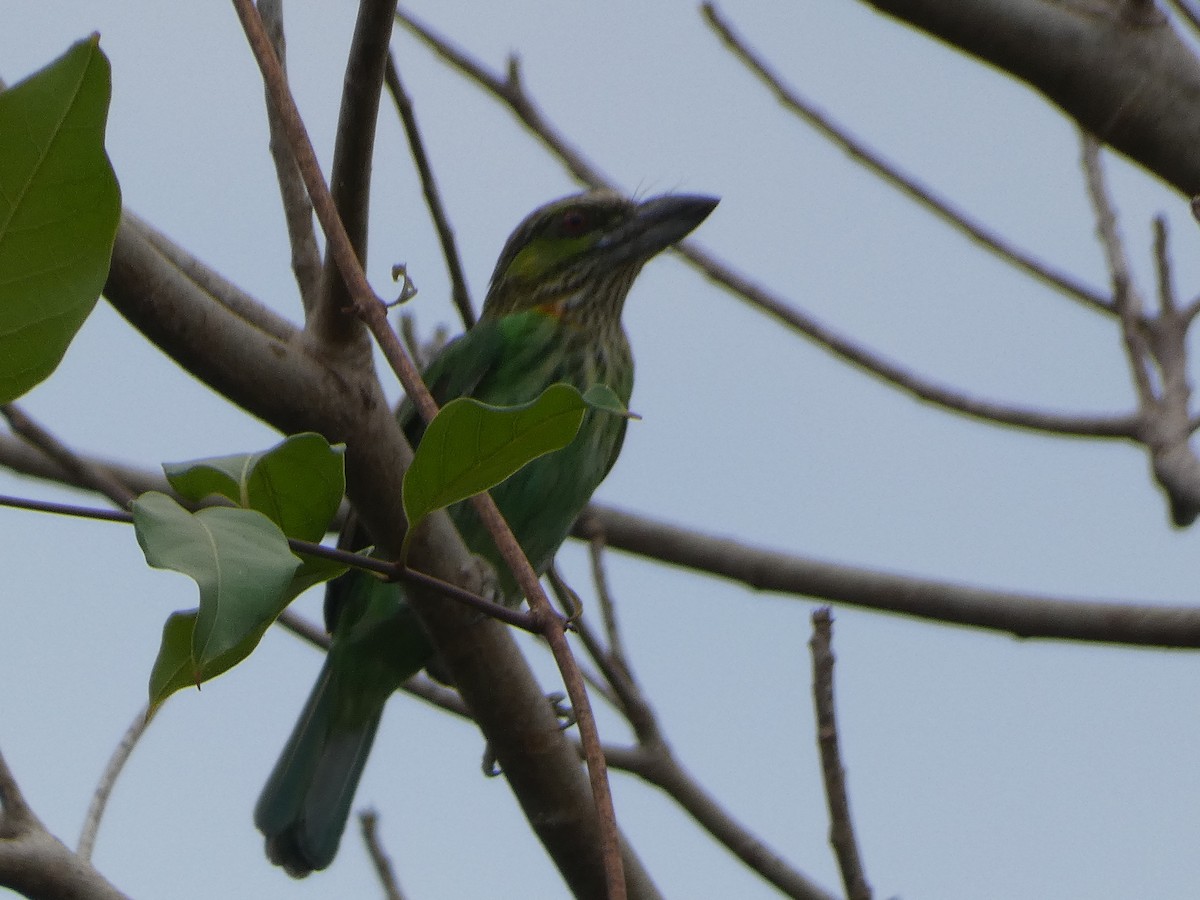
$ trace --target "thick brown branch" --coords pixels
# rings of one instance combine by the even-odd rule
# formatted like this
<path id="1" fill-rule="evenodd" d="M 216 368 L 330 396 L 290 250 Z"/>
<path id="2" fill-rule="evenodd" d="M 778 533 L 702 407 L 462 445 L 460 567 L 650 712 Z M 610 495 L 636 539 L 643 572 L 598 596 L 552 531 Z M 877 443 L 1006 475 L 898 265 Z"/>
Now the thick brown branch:
<path id="1" fill-rule="evenodd" d="M 1095 136 L 1168 182 L 1189 198 L 1200 193 L 1200 159 L 1193 149 L 1200 144 L 1200 63 L 1155 4 L 1117 0 L 863 0 L 867 5 L 910 24 L 1027 82 Z"/>

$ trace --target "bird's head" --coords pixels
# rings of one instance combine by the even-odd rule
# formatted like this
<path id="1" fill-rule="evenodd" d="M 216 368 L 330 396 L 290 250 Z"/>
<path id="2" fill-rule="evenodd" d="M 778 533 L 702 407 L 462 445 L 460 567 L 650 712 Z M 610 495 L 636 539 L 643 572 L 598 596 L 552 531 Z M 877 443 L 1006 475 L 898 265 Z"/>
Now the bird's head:
<path id="1" fill-rule="evenodd" d="M 495 317 L 535 309 L 580 322 L 618 324 L 624 299 L 638 272 L 649 259 L 687 235 L 702 222 L 718 203 L 717 198 L 695 195 L 664 195 L 636 203 L 610 191 L 594 191 L 563 198 L 533 211 L 513 232 L 501 253 L 493 274 L 482 316 Z"/>

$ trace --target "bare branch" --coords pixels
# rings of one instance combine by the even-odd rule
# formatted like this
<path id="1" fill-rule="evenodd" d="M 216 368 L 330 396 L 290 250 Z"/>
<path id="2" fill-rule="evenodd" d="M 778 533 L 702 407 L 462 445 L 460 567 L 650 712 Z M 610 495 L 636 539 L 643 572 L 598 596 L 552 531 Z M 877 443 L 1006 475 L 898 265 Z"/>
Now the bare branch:
<path id="1" fill-rule="evenodd" d="M 704 3 L 701 8 L 705 19 L 730 51 L 768 87 L 784 107 L 798 116 L 825 138 L 892 187 L 1006 263 L 1090 308 L 1112 314 L 1114 310 L 1112 301 L 1094 289 L 1066 274 L 1059 272 L 1013 245 L 940 198 L 913 178 L 904 174 L 880 155 L 852 136 L 784 83 L 769 65 L 737 35 L 712 3 Z"/>
<path id="2" fill-rule="evenodd" d="M 835 900 L 835 895 L 794 869 L 759 838 L 734 819 L 676 759 L 661 752 L 647 752 L 641 747 L 631 750 L 609 748 L 607 752 L 614 766 L 636 774 L 665 792 L 708 832 L 729 849 L 743 862 L 789 897 L 805 900 Z"/>
<path id="3" fill-rule="evenodd" d="M 510 57 L 506 77 L 500 77 L 488 71 L 468 55 L 413 17 L 405 9 L 396 13 L 396 21 L 428 47 L 438 56 L 469 79 L 477 83 L 509 106 L 520 121 L 559 157 L 578 181 L 594 188 L 614 188 L 613 182 L 602 173 L 550 123 L 546 121 L 537 107 L 527 96 L 521 83 L 519 63 L 515 56 Z"/>
<path id="4" fill-rule="evenodd" d="M 937 621 L 1003 631 L 1019 636 L 1182 648 L 1200 648 L 1200 608 L 1167 606 L 1146 601 L 1111 603 L 988 590 L 941 581 L 893 575 L 857 567 L 840 565 L 759 548 L 592 502 L 575 526 L 573 536 L 588 541 L 596 526 L 604 529 L 608 546 L 665 563 L 712 574 L 758 589 L 809 597 Z M 61 468 L 20 441 L 0 433 L 0 464 L 18 473 L 73 485 Z M 163 489 L 161 477 L 118 464 L 92 460 L 140 489 Z M 414 552 L 413 559 L 430 559 L 432 568 L 440 558 L 435 552 L 426 557 Z"/>
<path id="5" fill-rule="evenodd" d="M 0 406 L 0 412 L 7 420 L 12 430 L 55 462 L 68 473 L 68 477 L 80 485 L 105 495 L 120 508 L 125 508 L 136 495 L 111 473 L 79 456 L 25 413 L 20 407 L 14 403 Z"/>
<path id="6" fill-rule="evenodd" d="M 1155 253 L 1158 276 L 1159 312 L 1152 318 L 1145 317 L 1143 301 L 1131 278 L 1125 252 L 1117 230 L 1116 215 L 1103 180 L 1098 143 L 1093 137 L 1081 132 L 1082 155 L 1089 195 L 1095 211 L 1098 232 L 1109 268 L 1122 328 L 1123 346 L 1138 397 L 1139 419 L 1137 439 L 1149 449 L 1154 477 L 1167 496 L 1173 521 L 1178 526 L 1190 525 L 1200 513 L 1200 460 L 1188 442 L 1191 434 L 1187 331 L 1191 319 L 1187 314 L 1181 315 L 1174 300 L 1167 255 L 1165 227 L 1157 227 Z"/>
<path id="7" fill-rule="evenodd" d="M 629 663 L 618 621 L 615 602 L 608 585 L 607 575 L 604 563 L 605 540 L 602 530 L 597 529 L 588 541 L 592 577 L 609 646 L 609 651 L 628 673 Z"/>
<path id="8" fill-rule="evenodd" d="M 385 80 L 404 127 L 413 159 L 420 177 L 427 206 L 438 236 L 451 284 L 451 297 L 464 327 L 469 328 L 476 319 L 452 228 L 448 220 L 416 120 L 412 100 L 403 87 L 393 53 L 389 53 L 385 73 Z"/>
<path id="9" fill-rule="evenodd" d="M 395 876 L 390 860 L 380 841 L 378 833 L 378 813 L 374 810 L 366 810 L 359 813 L 359 820 L 363 839 L 368 851 L 387 900 L 404 900 L 404 895 Z"/>
<path id="10" fill-rule="evenodd" d="M 361 0 L 347 63 L 330 182 L 328 190 L 357 264 L 365 266 L 367 258 L 367 233 L 372 163 L 376 125 L 393 18 L 398 0 Z M 348 312 L 353 292 L 346 279 L 346 261 L 333 246 L 328 211 L 323 215 L 312 182 L 305 176 L 309 196 L 317 209 L 328 244 L 319 300 L 305 327 L 321 343 L 331 348 L 349 346 L 359 353 L 368 348 L 360 322 Z M 302 172 L 308 161 L 299 156 L 294 125 L 300 120 L 297 112 L 294 121 L 286 124 L 292 151 Z M 291 112 L 285 111 L 273 86 L 268 81 L 267 90 L 283 121 L 291 117 Z M 316 168 L 315 156 L 310 164 Z"/>
<path id="11" fill-rule="evenodd" d="M 604 675 L 638 741 L 638 749 L 630 751 L 606 746 L 605 753 L 610 764 L 634 773 L 663 790 L 687 813 L 748 867 L 789 896 L 805 898 L 829 898 L 825 892 L 768 846 L 703 789 L 675 758 L 655 713 L 633 673 L 629 661 L 610 648 L 606 651 L 584 615 L 576 624 L 585 647 Z"/>
<path id="12" fill-rule="evenodd" d="M 149 706 L 144 706 L 135 716 L 114 751 L 103 773 L 95 791 L 82 829 L 77 851 L 80 858 L 85 861 L 90 861 L 102 818 L 116 781 L 129 758 L 134 748 L 148 727 L 152 717 Z"/>
<path id="13" fill-rule="evenodd" d="M 771 314 L 834 355 L 920 401 L 979 420 L 1060 436 L 1119 438 L 1130 439 L 1136 435 L 1138 421 L 1135 415 L 1106 416 L 1068 415 L 1012 406 L 975 398 L 927 379 L 839 334 L 764 288 L 754 283 L 711 255 L 686 243 L 677 250 L 713 281 Z"/>
<path id="14" fill-rule="evenodd" d="M 910 24 L 1029 83 L 1092 134 L 1174 186 L 1188 198 L 1200 193 L 1200 160 L 1192 149 L 1200 144 L 1200 119 L 1193 114 L 1200 91 L 1200 62 L 1155 3 L 1112 0 L 863 0 L 867 5 Z"/>
<path id="15" fill-rule="evenodd" d="M 85 860 L 73 853 L 45 829 L 24 800 L 13 774 L 0 753 L 0 885 L 33 900 L 130 900 L 110 884 Z"/>
<path id="16" fill-rule="evenodd" d="M 162 276 L 173 278 L 180 276 L 205 295 L 205 300 L 216 302 L 245 323 L 263 333 L 282 341 L 293 340 L 297 335 L 297 329 L 291 322 L 243 291 L 214 270 L 206 266 L 192 255 L 128 209 L 122 211 L 122 227 L 130 224 L 128 238 L 137 238 L 151 246 L 167 267 Z M 132 241 L 121 248 L 121 253 L 132 246 Z"/>
<path id="17" fill-rule="evenodd" d="M 812 613 L 813 635 L 809 643 L 813 662 L 813 689 L 818 745 L 822 762 L 823 779 L 831 822 L 830 837 L 849 900 L 870 900 L 872 892 L 866 878 L 851 818 L 844 769 L 841 760 L 834 699 L 833 672 L 835 659 L 832 649 L 832 616 L 829 607 L 822 607 Z"/>
<path id="18" fill-rule="evenodd" d="M 974 399 L 956 390 L 928 380 L 840 334 L 739 273 L 687 240 L 673 250 L 722 287 L 840 358 L 924 402 L 982 420 L 1056 435 L 1131 438 L 1135 433 L 1137 421 L 1135 416 L 1069 416 Z M 580 181 L 591 186 L 613 188 L 613 184 L 545 119 L 538 108 L 525 93 L 514 60 L 506 79 L 493 74 L 402 10 L 396 19 L 449 64 L 506 104 L 521 123 L 545 145 Z"/>
<path id="19" fill-rule="evenodd" d="M 933 580 L 896 575 L 766 550 L 592 503 L 585 514 L 599 517 L 610 547 L 727 578 L 759 590 L 774 591 L 929 620 L 1000 631 L 1024 638 L 1047 638 L 1144 646 L 1200 648 L 1200 607 L 1154 605 L 1057 598 L 979 588 Z"/>
<path id="20" fill-rule="evenodd" d="M 1109 270 L 1113 296 L 1121 323 L 1127 360 L 1133 377 L 1141 410 L 1144 414 L 1154 405 L 1155 395 L 1148 366 L 1149 351 L 1142 330 L 1142 300 L 1131 278 L 1127 257 L 1118 230 L 1115 211 L 1105 184 L 1099 157 L 1100 144 L 1093 136 L 1080 130 L 1081 157 L 1089 198 L 1092 204 L 1096 222 L 1096 232 L 1101 243 Z"/>
<path id="21" fill-rule="evenodd" d="M 292 268 L 306 316 L 311 313 L 317 301 L 321 275 L 321 259 L 313 225 L 313 210 L 293 155 L 273 106 L 268 100 L 266 107 L 270 136 L 269 149 L 275 167 L 291 250 Z M 282 0 L 258 0 L 257 5 L 277 55 L 286 72 L 286 50 Z"/>

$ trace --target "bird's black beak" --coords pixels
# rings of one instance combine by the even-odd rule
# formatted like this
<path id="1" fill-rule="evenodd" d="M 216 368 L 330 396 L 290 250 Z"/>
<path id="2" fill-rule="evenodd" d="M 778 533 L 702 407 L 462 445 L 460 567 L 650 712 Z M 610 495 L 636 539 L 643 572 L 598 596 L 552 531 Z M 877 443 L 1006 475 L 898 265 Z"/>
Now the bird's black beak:
<path id="1" fill-rule="evenodd" d="M 720 199 L 710 196 L 681 194 L 655 197 L 638 204 L 632 217 L 619 228 L 599 242 L 601 247 L 607 247 L 620 262 L 645 261 L 677 242 L 694 230 L 714 210 Z"/>

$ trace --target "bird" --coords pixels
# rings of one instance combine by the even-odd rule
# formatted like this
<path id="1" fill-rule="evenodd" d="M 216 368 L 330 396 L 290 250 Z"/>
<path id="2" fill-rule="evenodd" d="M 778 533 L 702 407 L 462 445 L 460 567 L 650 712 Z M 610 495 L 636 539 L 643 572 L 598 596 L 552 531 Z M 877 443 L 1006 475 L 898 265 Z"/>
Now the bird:
<path id="1" fill-rule="evenodd" d="M 693 231 L 717 207 L 717 197 L 670 193 L 639 201 L 605 189 L 560 198 L 533 211 L 515 229 L 499 254 L 479 320 L 429 362 L 422 376 L 439 406 L 461 396 L 504 407 L 528 403 L 554 383 L 564 382 L 584 392 L 595 384 L 607 385 L 628 408 L 634 381 L 633 356 L 620 318 L 626 298 L 643 264 Z M 332 639 L 321 673 L 257 803 L 254 822 L 264 836 L 268 859 L 296 878 L 332 864 L 387 699 L 402 683 L 428 665 L 436 674 L 434 649 L 400 586 L 353 569 L 326 585 L 325 620 Z M 623 442 L 627 419 L 605 411 L 589 410 L 571 444 L 534 460 L 490 491 L 536 572 L 543 575 L 580 512 L 614 464 Z M 513 607 L 523 601 L 520 590 L 471 504 L 461 501 L 447 510 L 468 548 L 494 566 L 496 599 Z M 416 447 L 425 425 L 407 400 L 396 411 L 408 441 Z M 359 548 L 371 542 L 368 535 L 341 540 Z"/>

